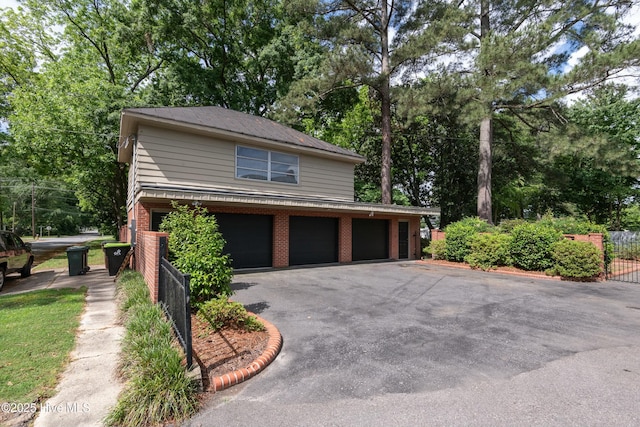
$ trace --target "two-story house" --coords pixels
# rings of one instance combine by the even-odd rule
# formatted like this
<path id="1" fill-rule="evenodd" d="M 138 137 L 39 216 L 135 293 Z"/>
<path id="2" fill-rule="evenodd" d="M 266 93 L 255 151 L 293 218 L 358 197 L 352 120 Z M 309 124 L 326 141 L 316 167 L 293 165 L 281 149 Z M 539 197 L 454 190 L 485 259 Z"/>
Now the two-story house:
<path id="1" fill-rule="evenodd" d="M 420 257 L 420 218 L 424 215 L 439 215 L 438 209 L 408 207 L 354 202 L 354 166 L 366 160 L 362 156 L 266 119 L 218 107 L 168 107 L 164 108 L 133 108 L 122 111 L 118 160 L 130 164 L 127 208 L 129 224 L 128 240 L 136 240 L 131 230 L 144 231 L 157 230 L 163 216 L 171 210 L 171 201 L 202 205 L 215 215 L 235 268 L 284 267 L 295 265 L 394 259 L 415 259 Z"/>

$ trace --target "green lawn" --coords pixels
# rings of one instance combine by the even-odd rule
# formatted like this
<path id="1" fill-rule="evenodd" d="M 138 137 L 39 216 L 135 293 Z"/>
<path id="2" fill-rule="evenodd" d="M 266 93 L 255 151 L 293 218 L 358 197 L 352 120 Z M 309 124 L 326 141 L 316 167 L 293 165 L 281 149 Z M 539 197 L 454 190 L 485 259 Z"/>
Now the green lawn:
<path id="1" fill-rule="evenodd" d="M 52 395 L 58 376 L 65 367 L 70 352 L 74 347 L 76 332 L 84 306 L 86 288 L 79 289 L 44 290 L 15 295 L 0 296 L 0 402 L 29 403 Z"/>
<path id="2" fill-rule="evenodd" d="M 100 239 L 88 242 L 85 245 L 89 247 L 87 262 L 89 266 L 94 265 L 104 265 L 104 252 L 101 245 L 103 241 L 113 241 L 112 237 L 111 238 Z M 68 268 L 68 262 L 66 251 L 63 251 L 46 261 L 34 267 L 34 271 L 62 268 Z"/>

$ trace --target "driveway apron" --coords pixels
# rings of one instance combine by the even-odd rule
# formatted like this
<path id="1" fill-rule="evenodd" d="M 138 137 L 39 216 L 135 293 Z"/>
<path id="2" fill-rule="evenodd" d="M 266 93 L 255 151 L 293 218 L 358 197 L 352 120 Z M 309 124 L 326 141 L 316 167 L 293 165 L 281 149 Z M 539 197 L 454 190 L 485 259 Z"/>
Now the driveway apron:
<path id="1" fill-rule="evenodd" d="M 285 341 L 279 357 L 262 373 L 244 384 L 216 394 L 202 412 L 184 425 L 209 425 L 213 420 L 220 425 L 300 426 L 305 425 L 493 425 L 532 424 L 548 425 L 639 424 L 640 375 L 640 286 L 612 282 L 584 283 L 551 281 L 425 265 L 415 262 L 387 262 L 236 274 L 234 298 L 278 327 Z"/>

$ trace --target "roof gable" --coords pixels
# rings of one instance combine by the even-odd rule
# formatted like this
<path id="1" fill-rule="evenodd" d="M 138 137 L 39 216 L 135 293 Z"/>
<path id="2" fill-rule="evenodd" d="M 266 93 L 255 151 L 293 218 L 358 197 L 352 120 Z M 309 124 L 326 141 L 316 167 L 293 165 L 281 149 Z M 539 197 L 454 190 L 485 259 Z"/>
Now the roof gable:
<path id="1" fill-rule="evenodd" d="M 351 158 L 355 163 L 364 162 L 365 158 L 354 152 L 318 139 L 266 118 L 252 115 L 220 107 L 210 106 L 203 107 L 175 107 L 135 108 L 125 109 L 122 114 L 121 129 L 121 140 L 125 140 L 129 132 L 125 128 L 125 118 L 129 117 L 138 121 L 151 120 L 160 120 L 166 123 L 210 129 L 212 131 L 230 132 L 252 138 L 288 144 L 309 149 L 318 150 Z"/>

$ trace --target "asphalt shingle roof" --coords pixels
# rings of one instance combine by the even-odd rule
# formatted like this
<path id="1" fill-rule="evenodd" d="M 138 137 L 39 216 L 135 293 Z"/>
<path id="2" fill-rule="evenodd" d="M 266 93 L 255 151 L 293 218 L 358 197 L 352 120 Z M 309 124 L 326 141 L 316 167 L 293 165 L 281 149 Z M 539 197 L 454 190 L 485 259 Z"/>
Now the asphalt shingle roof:
<path id="1" fill-rule="evenodd" d="M 129 112 L 137 115 L 163 119 L 190 125 L 194 125 L 232 132 L 248 136 L 310 148 L 348 156 L 357 159 L 365 160 L 359 154 L 308 135 L 269 119 L 215 106 L 206 106 L 204 107 L 168 107 L 146 108 L 134 108 L 126 109 L 125 113 Z"/>

